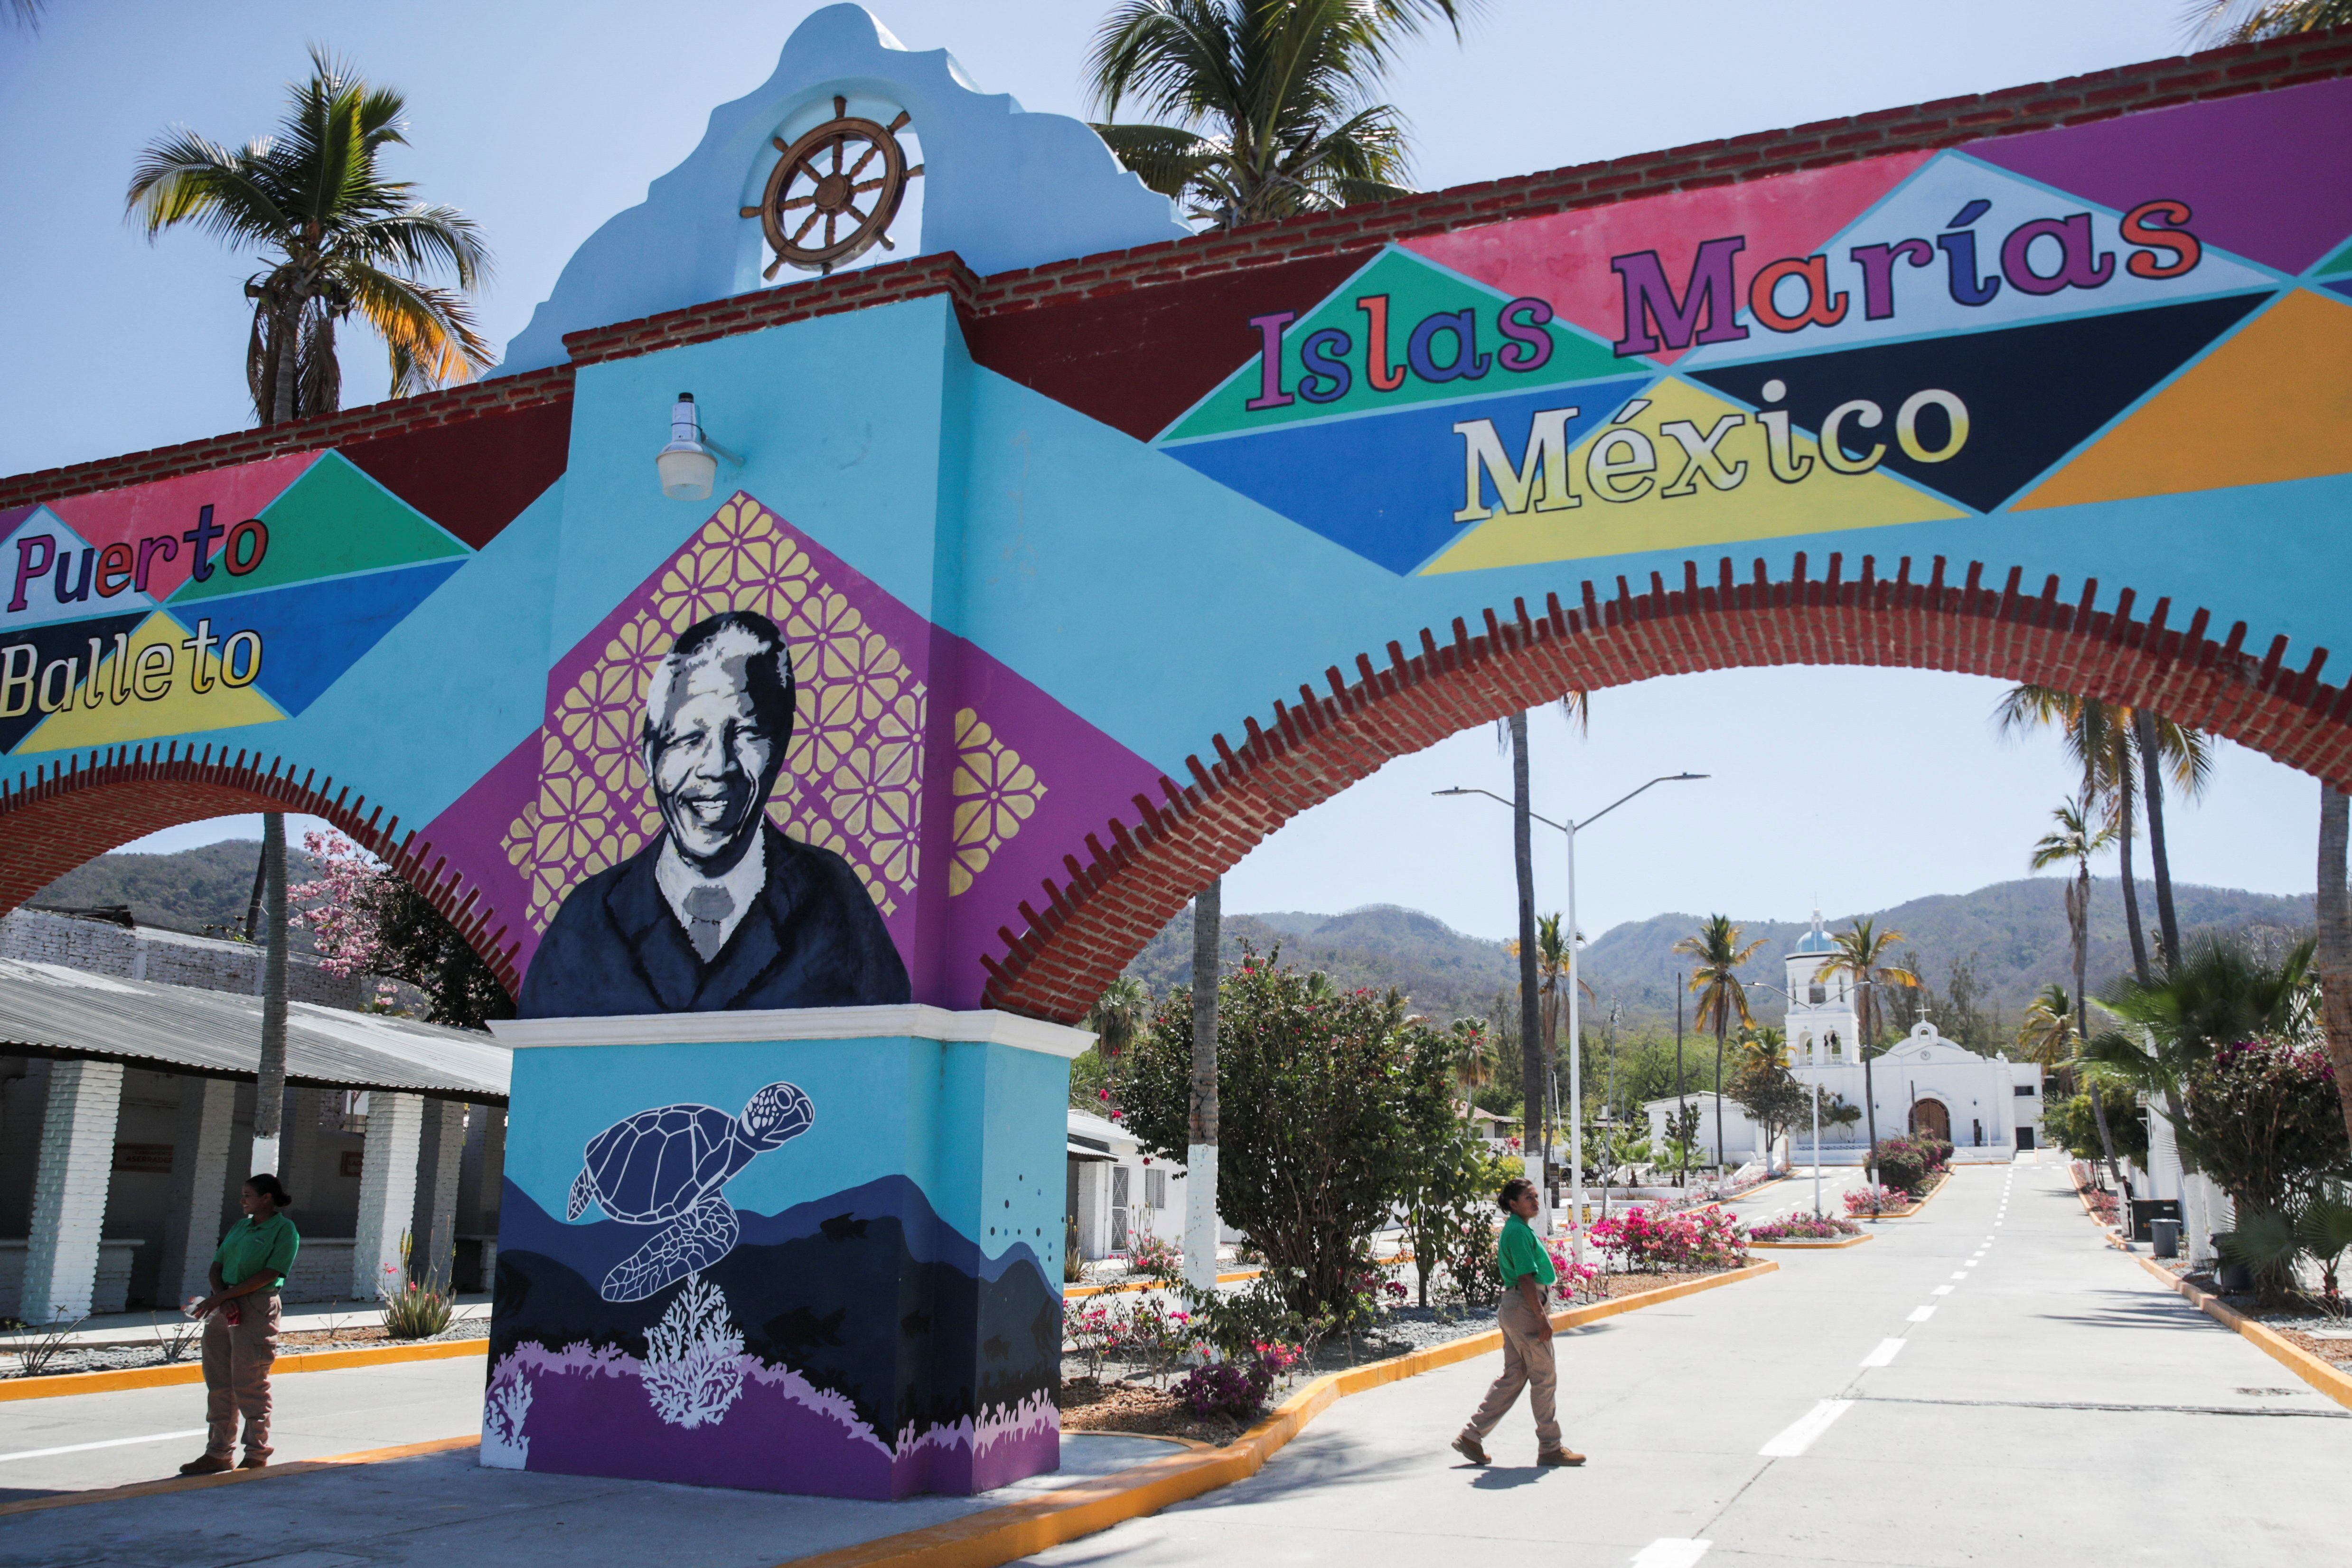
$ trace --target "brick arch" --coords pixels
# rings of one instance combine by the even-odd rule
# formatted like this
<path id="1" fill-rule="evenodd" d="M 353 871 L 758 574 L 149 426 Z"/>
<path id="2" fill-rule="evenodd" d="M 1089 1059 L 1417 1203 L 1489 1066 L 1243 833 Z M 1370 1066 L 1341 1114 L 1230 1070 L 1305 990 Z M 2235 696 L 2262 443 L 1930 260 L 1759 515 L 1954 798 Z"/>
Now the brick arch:
<path id="1" fill-rule="evenodd" d="M 221 816 L 257 812 L 299 813 L 322 817 L 381 859 L 427 898 L 482 957 L 511 995 L 520 990 L 519 943 L 505 942 L 507 926 L 418 832 L 399 833 L 399 822 L 347 786 L 262 752 L 169 742 L 105 748 L 67 756 L 22 780 L 0 784 L 0 913 L 15 908 L 48 883 L 100 853 L 163 828 Z"/>
<path id="2" fill-rule="evenodd" d="M 1609 598 L 1586 580 L 1572 608 L 1554 595 L 1532 615 L 1524 601 L 1452 622 L 1448 637 L 1423 627 L 1414 652 L 1391 640 L 1383 666 L 1359 653 L 1351 679 L 1336 665 L 1324 671 L 1324 691 L 1301 684 L 1296 704 L 1276 700 L 1269 719 L 1244 718 L 1240 745 L 1215 734 L 1212 763 L 1189 757 L 1190 784 L 1161 779 L 1162 802 L 1136 795 L 1137 826 L 1117 820 L 1064 858 L 1066 880 L 1044 882 L 1042 907 L 1022 903 L 1025 931 L 1000 928 L 1003 957 L 989 957 L 985 1005 L 1070 1023 L 1211 877 L 1223 873 L 1284 822 L 1401 757 L 1467 728 L 1553 700 L 1572 688 L 1593 691 L 1663 675 L 1790 664 L 1885 666 L 1995 677 L 2152 707 L 2343 788 L 2352 789 L 2352 688 L 2323 684 L 2324 647 L 2299 671 L 2284 664 L 2289 638 L 2276 635 L 2263 656 L 2249 653 L 2244 622 L 2215 641 L 2209 612 L 2197 608 L 2180 628 L 2168 598 L 2140 613 L 2128 587 L 2102 607 L 2095 578 L 2067 593 L 2055 574 L 2030 592 L 2023 566 L 2010 566 L 1996 589 L 1983 563 L 1970 563 L 1956 582 L 1940 556 L 1922 579 L 1906 556 L 1890 578 L 1865 554 L 1854 577 L 1836 552 L 1818 577 L 1800 552 L 1787 579 L 1772 580 L 1761 558 L 1744 577 L 1726 556 L 1705 583 L 1697 562 L 1685 561 L 1679 587 L 1654 573 L 1643 593 L 1620 575 Z"/>

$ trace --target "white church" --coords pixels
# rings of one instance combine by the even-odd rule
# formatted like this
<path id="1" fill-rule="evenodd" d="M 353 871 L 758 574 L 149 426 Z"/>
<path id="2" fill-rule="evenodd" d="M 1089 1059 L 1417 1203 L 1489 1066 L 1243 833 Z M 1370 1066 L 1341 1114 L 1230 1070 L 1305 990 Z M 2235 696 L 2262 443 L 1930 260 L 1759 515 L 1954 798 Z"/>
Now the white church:
<path id="1" fill-rule="evenodd" d="M 1924 1131 L 1955 1144 L 1955 1163 L 2007 1163 L 2016 1152 L 2035 1149 L 2041 1142 L 2042 1069 L 2039 1064 L 1977 1054 L 1943 1037 L 1924 1019 L 1906 1037 L 1871 1061 L 1867 1074 L 1875 1092 L 1875 1119 L 1880 1138 Z M 1822 973 L 1834 954 L 1818 912 L 1786 960 L 1786 1034 L 1792 1074 L 1801 1084 L 1821 1086 L 1824 1109 L 1842 1104 L 1860 1110 L 1865 1103 L 1865 1069 L 1858 1054 L 1859 1021 L 1849 976 Z M 1765 1149 L 1762 1129 L 1727 1095 L 1721 1105 L 1725 1163 L 1736 1165 L 1756 1161 L 1775 1167 L 1811 1162 L 1811 1126 L 1809 1117 L 1783 1136 L 1776 1149 Z M 1843 1125 L 1822 1124 L 1821 1155 L 1823 1164 L 1860 1164 L 1868 1148 L 1867 1116 Z M 1706 1158 L 1716 1154 L 1716 1095 L 1707 1090 L 1686 1097 L 1700 1109 L 1698 1139 Z M 1668 1096 L 1646 1104 L 1654 1148 L 1663 1149 L 1668 1123 L 1682 1100 Z"/>

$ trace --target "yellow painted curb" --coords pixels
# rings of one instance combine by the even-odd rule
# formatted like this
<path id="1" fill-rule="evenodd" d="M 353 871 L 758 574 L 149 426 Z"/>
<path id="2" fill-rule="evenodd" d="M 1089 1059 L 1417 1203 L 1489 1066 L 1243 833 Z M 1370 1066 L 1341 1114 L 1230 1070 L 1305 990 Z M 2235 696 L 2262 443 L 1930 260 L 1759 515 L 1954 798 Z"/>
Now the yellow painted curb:
<path id="1" fill-rule="evenodd" d="M 2151 1258 L 2134 1254 L 2134 1258 L 2147 1271 L 2168 1285 L 2210 1318 L 2237 1331 L 2319 1392 L 2347 1408 L 2352 1408 L 2352 1376 L 2284 1338 L 2274 1331 L 2234 1310 L 2212 1294 L 2176 1276 Z"/>
<path id="2" fill-rule="evenodd" d="M 210 1475 L 175 1478 L 34 1499 L 0 1505 L 0 1517 L 223 1486 L 447 1451 L 478 1445 L 478 1436 L 468 1436 L 357 1452 L 314 1460 L 290 1462 L 253 1470 L 236 1469 Z"/>
<path id="3" fill-rule="evenodd" d="M 0 1380 L 0 1402 L 203 1383 L 202 1364 L 191 1362 L 154 1367 Z M 271 1375 L 486 1354 L 488 1341 L 485 1338 L 376 1348 L 279 1355 L 271 1365 Z"/>
<path id="4" fill-rule="evenodd" d="M 1065 1300 L 1076 1300 L 1102 1294 L 1140 1291 L 1161 1288 L 1157 1281 L 1145 1279 L 1092 1286 L 1079 1285 L 1064 1287 Z M 1259 1277 L 1263 1270 L 1254 1268 L 1234 1272 L 1222 1273 L 1216 1278 L 1219 1284 L 1236 1282 Z"/>
<path id="5" fill-rule="evenodd" d="M 1788 1250 L 1796 1251 L 1840 1249 L 1858 1246 L 1875 1238 L 1871 1233 L 1865 1233 L 1860 1236 L 1831 1241 L 1822 1240 L 1775 1242 L 1749 1239 L 1747 1244 L 1749 1250 Z"/>
<path id="6" fill-rule="evenodd" d="M 1153 1461 L 1059 1490 L 945 1523 L 791 1561 L 789 1568 L 993 1568 L 1249 1478 L 1337 1399 L 1498 1350 L 1503 1337 L 1496 1331 L 1317 1378 L 1233 1444 Z M 1555 1329 L 1570 1328 L 1776 1270 L 1779 1264 L 1767 1260 L 1743 1268 L 1554 1314 Z"/>

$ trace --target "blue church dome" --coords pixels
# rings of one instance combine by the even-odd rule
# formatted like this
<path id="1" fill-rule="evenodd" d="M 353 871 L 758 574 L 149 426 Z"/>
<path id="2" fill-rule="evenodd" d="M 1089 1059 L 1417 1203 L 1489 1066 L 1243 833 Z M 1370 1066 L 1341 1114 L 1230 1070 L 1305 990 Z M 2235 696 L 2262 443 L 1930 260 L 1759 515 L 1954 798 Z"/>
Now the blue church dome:
<path id="1" fill-rule="evenodd" d="M 1793 950 L 1796 954 L 1829 953 L 1834 951 L 1834 943 L 1817 923 L 1813 928 L 1800 938 Z"/>

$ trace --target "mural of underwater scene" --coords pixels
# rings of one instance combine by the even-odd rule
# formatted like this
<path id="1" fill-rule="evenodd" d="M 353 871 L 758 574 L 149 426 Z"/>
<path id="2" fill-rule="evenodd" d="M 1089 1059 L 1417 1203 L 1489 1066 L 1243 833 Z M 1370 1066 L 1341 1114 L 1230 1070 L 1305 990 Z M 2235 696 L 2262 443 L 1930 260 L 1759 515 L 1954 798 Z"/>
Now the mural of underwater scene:
<path id="1" fill-rule="evenodd" d="M 887 1173 L 761 1213 L 761 1205 L 890 1163 L 889 1105 L 957 1073 L 939 1064 L 901 1076 L 888 1064 L 811 1043 L 790 1047 L 593 1047 L 619 1081 L 603 1094 L 578 1083 L 576 1058 L 531 1084 L 536 1059 L 571 1051 L 523 1051 L 519 1096 L 563 1130 L 517 1149 L 505 1188 L 481 1461 L 488 1466 L 878 1500 L 925 1492 L 971 1493 L 1057 1467 L 1060 1307 L 1057 1258 L 1040 1225 L 981 1226 L 985 1242 L 965 1237 L 911 1176 Z M 1010 1220 L 1048 1220 L 1058 1184 L 1013 1194 L 964 1171 L 948 1179 L 947 1205 Z M 590 1128 L 615 1097 L 666 1080 L 727 1082 L 729 1104 L 656 1104 Z M 751 1066 L 789 1060 L 794 1076 L 737 1093 Z M 573 1163 L 553 1212 L 527 1188 L 551 1189 L 567 1141 Z M 946 1101 L 903 1120 L 908 1130 L 961 1118 Z M 1051 1170 L 1051 1118 L 1039 1121 L 1035 1169 Z M 1059 1077 L 1058 1060 L 1018 1061 L 1015 1075 Z"/>

